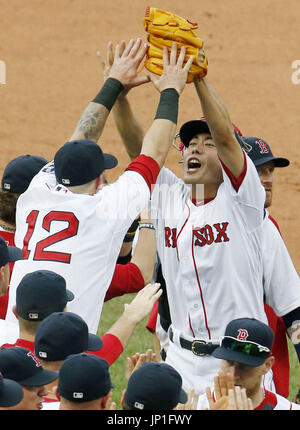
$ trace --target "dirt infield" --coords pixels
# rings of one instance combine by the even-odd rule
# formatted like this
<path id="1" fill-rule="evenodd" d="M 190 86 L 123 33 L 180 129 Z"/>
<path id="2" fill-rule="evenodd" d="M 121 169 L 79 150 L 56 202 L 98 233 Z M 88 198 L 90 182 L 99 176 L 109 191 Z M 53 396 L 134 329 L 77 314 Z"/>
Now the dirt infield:
<path id="1" fill-rule="evenodd" d="M 94 96 L 102 83 L 102 77 L 96 53 L 97 49 L 105 52 L 107 42 L 111 40 L 116 43 L 123 39 L 140 36 L 145 39 L 143 24 L 144 11 L 147 5 L 172 11 L 199 24 L 199 34 L 204 40 L 209 63 L 208 78 L 226 103 L 232 119 L 245 135 L 259 136 L 267 140 L 275 154 L 287 157 L 291 162 L 290 167 L 276 170 L 275 193 L 271 213 L 277 220 L 298 272 L 300 268 L 299 225 L 300 161 L 298 155 L 300 140 L 300 84 L 293 83 L 292 77 L 297 71 L 291 68 L 295 60 L 300 60 L 299 44 L 300 36 L 300 8 L 298 0 L 209 0 L 193 1 L 163 0 L 152 4 L 144 0 L 124 1 L 84 0 L 0 0 L 1 21 L 0 34 L 0 59 L 6 65 L 6 84 L 0 84 L 0 139 L 1 145 L 0 170 L 12 158 L 22 153 L 36 153 L 51 159 L 58 148 L 70 137 L 83 109 Z M 133 107 L 142 125 L 147 128 L 152 120 L 159 94 L 149 84 L 135 90 L 134 96 L 130 95 Z M 119 166 L 107 177 L 113 181 L 121 172 L 129 161 L 121 144 L 110 117 L 100 143 L 103 149 L 118 156 Z M 193 86 L 188 84 L 181 98 L 179 123 L 199 117 L 201 113 Z M 180 176 L 179 154 L 172 147 L 166 164 Z"/>

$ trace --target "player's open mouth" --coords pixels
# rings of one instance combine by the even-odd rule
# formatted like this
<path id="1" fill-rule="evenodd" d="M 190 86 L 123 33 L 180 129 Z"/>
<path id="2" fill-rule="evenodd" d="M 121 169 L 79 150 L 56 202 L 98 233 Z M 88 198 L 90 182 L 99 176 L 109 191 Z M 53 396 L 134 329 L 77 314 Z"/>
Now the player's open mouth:
<path id="1" fill-rule="evenodd" d="M 201 165 L 200 161 L 196 158 L 190 158 L 187 163 L 187 172 L 193 172 L 198 170 L 201 166 Z"/>

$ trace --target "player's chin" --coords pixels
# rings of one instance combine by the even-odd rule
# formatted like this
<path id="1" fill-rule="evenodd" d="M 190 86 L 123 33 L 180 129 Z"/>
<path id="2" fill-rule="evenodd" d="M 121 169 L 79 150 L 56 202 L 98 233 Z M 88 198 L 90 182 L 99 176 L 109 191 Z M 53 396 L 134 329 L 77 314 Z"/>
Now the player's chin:
<path id="1" fill-rule="evenodd" d="M 199 170 L 201 169 L 190 169 L 184 171 L 184 182 L 187 184 L 200 184 L 204 183 L 203 180 L 203 176 L 201 171 Z"/>

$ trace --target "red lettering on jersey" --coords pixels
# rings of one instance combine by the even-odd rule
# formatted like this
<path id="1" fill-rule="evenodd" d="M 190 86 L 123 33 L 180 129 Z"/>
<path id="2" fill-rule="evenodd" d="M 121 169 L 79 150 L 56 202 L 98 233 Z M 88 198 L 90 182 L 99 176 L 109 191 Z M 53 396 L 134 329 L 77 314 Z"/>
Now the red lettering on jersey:
<path id="1" fill-rule="evenodd" d="M 206 245 L 206 240 L 204 236 L 203 237 L 204 232 L 204 228 L 193 229 L 193 234 L 195 235 L 197 239 L 195 241 L 194 245 L 197 246 L 204 247 L 202 246 Z"/>
<path id="2" fill-rule="evenodd" d="M 220 223 L 215 224 L 213 225 L 216 229 L 218 233 L 217 238 L 216 236 L 215 242 L 218 243 L 222 241 L 225 242 L 229 241 L 229 239 L 226 233 L 227 225 L 228 227 L 228 222 L 223 222 L 221 227 Z"/>
<path id="3" fill-rule="evenodd" d="M 176 247 L 177 239 L 177 229 L 175 228 L 165 227 L 165 246 L 174 248 Z"/>
<path id="4" fill-rule="evenodd" d="M 237 337 L 238 340 L 245 341 L 247 339 L 248 335 L 248 331 L 244 329 L 239 329 L 238 332 L 239 333 Z"/>
<path id="5" fill-rule="evenodd" d="M 206 242 L 209 246 L 214 240 L 214 235 L 212 227 L 209 225 L 205 225 L 204 229 L 205 239 L 206 237 Z"/>
<path id="6" fill-rule="evenodd" d="M 226 233 L 227 225 L 228 227 L 228 221 L 221 224 L 219 223 L 213 225 L 216 231 L 211 226 L 207 224 L 203 227 L 194 229 L 193 232 L 196 238 L 194 245 L 202 247 L 205 245 L 210 245 L 213 243 L 228 242 L 229 238 Z"/>
<path id="7" fill-rule="evenodd" d="M 261 154 L 265 153 L 269 153 L 269 149 L 267 145 L 263 140 L 259 139 L 255 141 L 260 147 L 260 152 Z"/>

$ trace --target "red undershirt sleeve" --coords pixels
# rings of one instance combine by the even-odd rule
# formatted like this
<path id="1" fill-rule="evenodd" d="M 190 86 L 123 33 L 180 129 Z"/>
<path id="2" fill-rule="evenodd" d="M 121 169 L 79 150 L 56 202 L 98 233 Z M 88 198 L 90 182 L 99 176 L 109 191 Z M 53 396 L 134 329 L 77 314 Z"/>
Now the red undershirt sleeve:
<path id="1" fill-rule="evenodd" d="M 106 334 L 100 339 L 102 339 L 103 345 L 101 349 L 96 351 L 88 351 L 88 353 L 96 355 L 101 358 L 105 359 L 108 363 L 110 365 L 112 365 L 117 359 L 123 351 L 123 346 L 119 339 L 119 338 L 112 334 Z"/>
<path id="2" fill-rule="evenodd" d="M 145 285 L 144 279 L 140 270 L 135 264 L 131 262 L 125 265 L 117 264 L 116 265 L 112 280 L 108 290 L 107 291 L 104 302 L 116 297 L 124 295 L 124 294 L 135 293 L 141 290 Z"/>
<path id="3" fill-rule="evenodd" d="M 125 171 L 135 171 L 141 175 L 144 179 L 149 187 L 150 193 L 152 192 L 152 185 L 156 184 L 157 177 L 160 171 L 160 168 L 157 162 L 152 158 L 143 154 L 136 157 L 129 165 Z"/>

